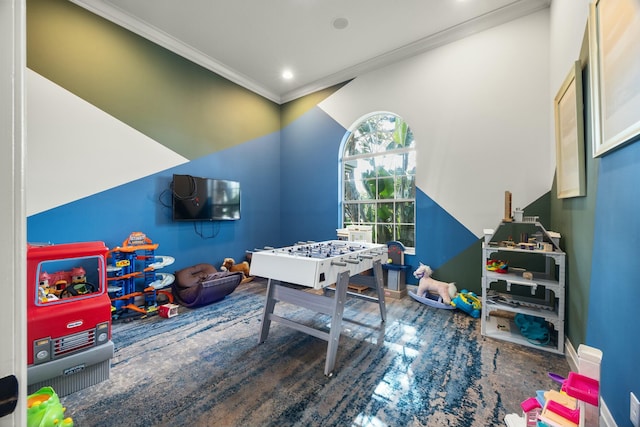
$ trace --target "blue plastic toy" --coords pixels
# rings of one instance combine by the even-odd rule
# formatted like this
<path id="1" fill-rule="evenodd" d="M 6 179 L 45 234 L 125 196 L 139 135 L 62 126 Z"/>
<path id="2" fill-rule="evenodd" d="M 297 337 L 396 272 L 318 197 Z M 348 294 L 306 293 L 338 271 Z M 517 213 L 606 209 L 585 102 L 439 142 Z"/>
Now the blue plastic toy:
<path id="1" fill-rule="evenodd" d="M 463 289 L 462 291 L 458 293 L 451 303 L 452 305 L 470 315 L 475 318 L 479 318 L 481 311 L 481 302 L 475 293 Z"/>
<path id="2" fill-rule="evenodd" d="M 436 308 L 451 310 L 456 308 L 451 304 L 447 304 L 443 302 L 441 297 L 433 295 L 428 292 L 423 296 L 420 296 L 410 291 L 408 293 L 410 297 L 419 302 L 426 305 Z"/>

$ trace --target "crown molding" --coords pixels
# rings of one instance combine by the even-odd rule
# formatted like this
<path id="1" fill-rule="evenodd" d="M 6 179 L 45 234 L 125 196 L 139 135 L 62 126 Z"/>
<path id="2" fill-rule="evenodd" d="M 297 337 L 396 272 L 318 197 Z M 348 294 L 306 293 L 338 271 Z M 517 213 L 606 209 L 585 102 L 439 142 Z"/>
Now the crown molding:
<path id="1" fill-rule="evenodd" d="M 163 47 L 251 91 L 276 103 L 281 104 L 354 78 L 363 74 L 400 61 L 527 15 L 549 8 L 552 0 L 519 0 L 494 11 L 490 12 L 406 45 L 399 48 L 335 73 L 283 94 L 274 93 L 247 76 L 221 63 L 155 27 L 130 15 L 122 10 L 101 0 L 69 0 L 81 7 Z"/>
<path id="2" fill-rule="evenodd" d="M 520 0 L 501 8 L 426 37 L 333 74 L 309 84 L 283 94 L 281 98 L 283 103 L 351 79 L 363 74 L 420 54 L 508 22 L 548 8 L 552 0 Z"/>
<path id="3" fill-rule="evenodd" d="M 243 87 L 276 103 L 280 103 L 281 97 L 265 88 L 255 81 L 245 75 L 230 68 L 198 50 L 186 44 L 157 28 L 132 16 L 120 9 L 101 0 L 69 0 L 73 3 L 134 33 L 159 45 Z"/>

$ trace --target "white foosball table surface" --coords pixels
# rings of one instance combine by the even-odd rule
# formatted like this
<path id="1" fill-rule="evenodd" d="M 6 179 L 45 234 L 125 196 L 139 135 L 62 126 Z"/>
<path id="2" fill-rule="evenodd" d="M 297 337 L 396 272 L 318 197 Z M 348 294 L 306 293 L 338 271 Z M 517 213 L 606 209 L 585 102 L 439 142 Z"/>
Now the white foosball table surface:
<path id="1" fill-rule="evenodd" d="M 351 277 L 372 268 L 376 260 L 386 264 L 388 254 L 386 245 L 362 242 L 353 242 L 338 240 L 302 243 L 291 246 L 274 249 L 266 249 L 252 253 L 250 275 L 321 289 L 335 283 L 339 273 L 348 270 Z"/>

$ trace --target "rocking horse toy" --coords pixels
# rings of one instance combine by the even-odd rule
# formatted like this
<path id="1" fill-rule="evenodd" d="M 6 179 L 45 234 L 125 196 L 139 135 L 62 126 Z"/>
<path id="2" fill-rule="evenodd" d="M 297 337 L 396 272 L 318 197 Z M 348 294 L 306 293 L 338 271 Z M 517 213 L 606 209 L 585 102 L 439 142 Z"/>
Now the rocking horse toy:
<path id="1" fill-rule="evenodd" d="M 413 274 L 415 278 L 419 279 L 418 287 L 416 293 L 408 292 L 411 297 L 417 301 L 436 308 L 451 309 L 456 308 L 451 303 L 452 299 L 457 295 L 457 289 L 455 283 L 448 283 L 436 280 L 431 277 L 432 271 L 429 266 L 420 263 L 419 267 Z"/>

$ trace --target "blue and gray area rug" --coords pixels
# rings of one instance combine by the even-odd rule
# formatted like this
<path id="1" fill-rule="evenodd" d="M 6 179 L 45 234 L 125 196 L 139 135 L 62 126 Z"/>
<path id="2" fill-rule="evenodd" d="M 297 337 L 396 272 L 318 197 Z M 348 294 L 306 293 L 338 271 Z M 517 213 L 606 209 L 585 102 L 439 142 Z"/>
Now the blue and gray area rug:
<path id="1" fill-rule="evenodd" d="M 557 388 L 547 375 L 550 370 L 565 376 L 570 368 L 563 356 L 483 338 L 480 333 L 480 321 L 458 311 L 433 309 L 406 297 L 400 300 L 387 299 L 387 323 L 381 324 L 378 305 L 350 298 L 345 309 L 345 320 L 333 377 L 324 376 L 326 342 L 273 322 L 266 343 L 258 344 L 261 314 L 265 297 L 266 281 L 258 280 L 243 285 L 221 302 L 191 310 L 181 307 L 179 315 L 168 319 L 157 317 L 114 324 L 113 337 L 116 348 L 109 380 L 64 397 L 62 401 L 77 427 L 116 426 L 230 426 L 355 426 L 359 427 L 442 426 L 470 427 L 504 426 L 504 415 L 520 411 L 520 402 L 534 395 L 536 390 Z M 275 312 L 322 329 L 328 326 L 330 317 L 279 302 Z"/>

